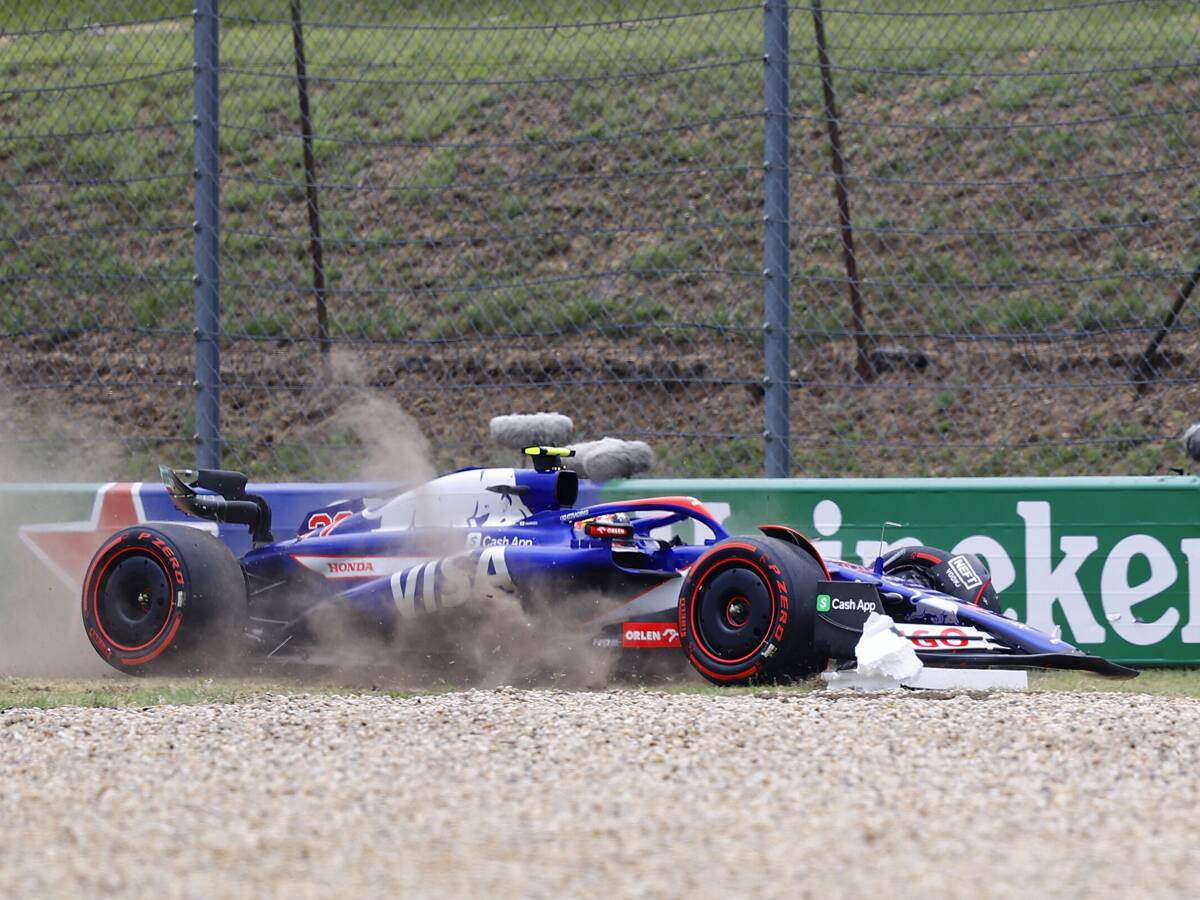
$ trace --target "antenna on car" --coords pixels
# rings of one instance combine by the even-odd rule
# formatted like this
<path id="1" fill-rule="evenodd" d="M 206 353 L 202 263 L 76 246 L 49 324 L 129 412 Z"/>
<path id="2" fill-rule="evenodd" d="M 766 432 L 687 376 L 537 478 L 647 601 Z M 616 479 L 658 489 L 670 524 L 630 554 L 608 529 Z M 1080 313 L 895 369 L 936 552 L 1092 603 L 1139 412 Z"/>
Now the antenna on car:
<path id="1" fill-rule="evenodd" d="M 885 546 L 885 536 L 886 528 L 891 527 L 904 527 L 903 523 L 898 523 L 890 521 L 884 521 L 881 525 L 879 544 L 879 548 L 876 559 L 873 566 L 873 574 L 878 575 L 883 575 L 883 557 Z"/>

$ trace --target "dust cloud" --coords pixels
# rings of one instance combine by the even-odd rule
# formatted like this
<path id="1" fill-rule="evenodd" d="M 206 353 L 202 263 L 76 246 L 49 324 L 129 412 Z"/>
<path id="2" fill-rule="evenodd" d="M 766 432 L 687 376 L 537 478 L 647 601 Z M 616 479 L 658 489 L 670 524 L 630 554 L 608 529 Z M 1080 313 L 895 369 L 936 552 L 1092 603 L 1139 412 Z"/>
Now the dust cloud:
<path id="1" fill-rule="evenodd" d="M 319 439 L 330 439 L 337 435 L 349 433 L 360 447 L 362 458 L 353 476 L 363 481 L 392 482 L 417 485 L 437 475 L 432 459 L 431 447 L 415 419 L 404 410 L 391 393 L 369 385 L 369 374 L 360 359 L 339 347 L 331 354 L 326 377 L 315 377 L 309 399 L 312 407 L 329 409 L 333 412 L 314 432 Z"/>
<path id="2" fill-rule="evenodd" d="M 99 659 L 84 636 L 79 609 L 79 590 L 49 568 L 20 538 L 20 526 L 86 519 L 91 511 L 91 499 L 60 502 L 44 486 L 55 483 L 111 481 L 120 461 L 119 443 L 106 438 L 98 428 L 54 421 L 49 416 L 31 419 L 26 415 L 18 428 L 8 410 L 0 406 L 0 522 L 4 522 L 0 543 L 0 564 L 5 572 L 0 589 L 0 676 L 62 677 L 109 674 L 110 668 Z"/>
<path id="3" fill-rule="evenodd" d="M 554 615 L 555 602 L 563 600 L 578 609 L 591 603 L 578 597 L 555 597 L 541 591 L 537 597 L 520 597 L 512 590 L 479 586 L 466 576 L 444 591 L 445 611 L 400 620 L 390 643 L 385 646 L 370 625 L 364 630 L 330 604 L 312 616 L 312 630 L 319 643 L 313 658 L 329 658 L 335 675 L 342 680 L 367 680 L 407 687 L 454 686 L 549 685 L 568 687 L 600 687 L 612 677 L 616 653 L 592 647 L 590 634 Z M 331 427 L 350 430 L 363 449 L 363 462 L 355 475 L 363 481 L 404 483 L 416 490 L 419 511 L 423 483 L 436 476 L 430 445 L 416 422 L 391 393 L 370 387 L 365 370 L 356 358 L 336 351 L 331 358 L 329 382 L 322 390 L 338 400 Z M 461 536 L 445 535 L 422 547 L 421 557 L 455 559 L 444 568 L 474 567 L 474 558 L 465 552 Z M 487 420 L 480 419 L 481 432 L 487 429 Z"/>
<path id="4" fill-rule="evenodd" d="M 314 610 L 309 629 L 318 640 L 310 655 L 317 665 L 237 664 L 222 674 L 279 676 L 304 681 L 384 684 L 402 688 L 516 685 L 584 688 L 604 686 L 614 675 L 618 653 L 593 647 L 589 632 L 560 611 L 594 608 L 600 598 L 566 597 L 549 588 L 521 598 L 512 590 L 472 584 L 468 581 L 447 590 L 449 611 L 403 619 L 387 641 L 376 626 L 353 621 L 331 601 Z M 0 676 L 64 677 L 106 675 L 121 677 L 101 661 L 84 636 L 79 613 L 79 584 L 71 586 L 19 539 L 19 526 L 88 519 L 92 498 L 59 504 L 60 508 L 30 508 L 34 490 L 0 489 L 0 513 L 8 530 L 3 539 L 5 576 L 0 592 Z M 364 449 L 358 479 L 416 486 L 435 476 L 428 440 L 392 394 L 370 387 L 356 359 L 334 355 L 329 377 L 316 391 L 336 409 L 330 426 L 352 434 Z M 98 438 L 96 428 L 76 434 L 70 426 L 47 421 L 32 427 L 27 417 L 20 427 L 25 434 L 52 435 L 53 454 L 0 426 L 0 481 L 41 487 L 53 482 L 105 482 L 146 474 L 126 471 L 132 463 L 119 442 Z M 421 549 L 425 558 L 454 558 L 469 569 L 475 561 L 458 537 L 446 537 Z"/>
<path id="5" fill-rule="evenodd" d="M 443 592 L 444 610 L 398 619 L 391 635 L 384 636 L 376 623 L 363 623 L 333 601 L 322 605 L 307 616 L 315 644 L 309 649 L 310 663 L 283 667 L 290 677 L 342 683 L 412 689 L 515 686 L 596 689 L 608 685 L 617 673 L 618 654 L 612 650 L 594 647 L 588 630 L 547 611 L 555 598 L 571 608 L 590 605 L 587 597 L 522 597 L 510 590 L 479 590 L 468 585 Z"/>
<path id="6" fill-rule="evenodd" d="M 321 681 L 330 677 L 340 683 L 415 689 L 512 686 L 594 690 L 608 685 L 616 673 L 617 653 L 593 647 L 585 630 L 545 614 L 543 598 L 522 598 L 513 592 L 491 591 L 460 598 L 462 604 L 454 608 L 400 620 L 389 642 L 329 608 L 326 616 L 314 616 L 314 634 L 318 640 L 313 656 L 320 664 L 311 671 Z M 456 602 L 452 595 L 443 595 L 448 604 Z M 580 598 L 562 598 L 572 603 Z"/>

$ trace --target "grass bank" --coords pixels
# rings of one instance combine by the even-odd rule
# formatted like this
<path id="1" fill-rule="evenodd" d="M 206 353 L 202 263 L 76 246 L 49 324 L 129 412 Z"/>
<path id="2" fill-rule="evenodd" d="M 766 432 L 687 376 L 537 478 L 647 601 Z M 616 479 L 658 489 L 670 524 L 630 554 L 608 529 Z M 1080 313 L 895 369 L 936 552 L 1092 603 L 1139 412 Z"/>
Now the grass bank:
<path id="1" fill-rule="evenodd" d="M 351 347 L 356 383 L 395 399 L 419 420 L 448 466 L 478 460 L 484 424 L 461 410 L 553 407 L 572 412 L 582 432 L 658 439 L 674 474 L 756 474 L 761 471 L 763 82 L 761 6 L 677 1 L 634 16 L 624 3 L 324 3 L 304 2 L 330 334 Z M 1197 7 L 1179 2 L 1054 6 L 1029 14 L 1027 2 L 961 0 L 930 16 L 898 1 L 838 4 L 826 17 L 843 127 L 867 327 L 880 344 L 899 342 L 931 361 L 920 371 L 901 365 L 865 387 L 854 373 L 853 340 L 810 17 L 794 9 L 791 33 L 793 468 L 806 474 L 1142 473 L 1162 469 L 1162 439 L 1180 429 L 1173 412 L 1196 405 L 1190 369 L 1133 410 L 1119 387 L 1194 257 L 1197 64 Z M 11 383 L 40 388 L 16 399 L 88 423 L 112 423 L 122 438 L 157 446 L 190 447 L 193 271 L 191 19 L 147 0 L 123 5 L 133 24 L 99 25 L 64 0 L 0 8 L 0 219 L 10 224 L 0 234 L 0 331 Z M 235 0 L 221 3 L 222 326 L 228 462 L 263 477 L 350 475 L 363 459 L 361 430 L 337 417 L 355 399 L 330 396 L 311 342 L 317 332 L 291 32 L 284 3 Z M 1190 317 L 1170 345 L 1182 366 L 1194 339 Z"/>

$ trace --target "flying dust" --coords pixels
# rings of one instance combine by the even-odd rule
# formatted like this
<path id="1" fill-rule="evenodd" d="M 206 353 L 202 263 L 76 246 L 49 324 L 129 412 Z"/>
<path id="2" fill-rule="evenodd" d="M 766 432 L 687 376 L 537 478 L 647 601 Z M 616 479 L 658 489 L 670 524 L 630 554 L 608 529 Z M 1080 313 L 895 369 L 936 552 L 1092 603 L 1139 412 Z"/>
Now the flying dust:
<path id="1" fill-rule="evenodd" d="M 485 583 L 474 571 L 475 562 L 460 540 L 449 535 L 423 547 L 422 556 L 446 560 L 440 568 L 447 580 L 442 592 L 445 611 L 400 619 L 391 643 L 384 648 L 375 629 L 358 627 L 331 604 L 310 617 L 322 658 L 329 658 L 336 678 L 353 682 L 361 679 L 413 687 L 444 686 L 552 685 L 566 687 L 600 687 L 614 674 L 615 654 L 595 648 L 580 628 L 554 614 L 557 597 L 541 592 L 539 597 L 519 597 L 509 584 Z M 420 484 L 436 475 L 429 444 L 417 424 L 390 395 L 371 387 L 357 359 L 335 353 L 330 367 L 332 377 L 326 390 L 338 410 L 330 420 L 330 428 L 351 431 L 363 449 L 363 461 L 357 474 L 364 481 L 416 485 L 418 511 L 421 506 Z M 590 606 L 587 598 L 572 596 L 569 603 L 576 608 Z"/>
<path id="2" fill-rule="evenodd" d="M 57 421 L 51 416 L 0 408 L 0 523 L 0 560 L 4 574 L 0 592 L 0 675 L 57 676 L 101 675 L 111 671 L 96 655 L 85 638 L 80 622 L 78 588 L 39 559 L 20 535 L 22 527 L 86 519 L 91 510 L 91 497 L 81 503 L 78 492 L 65 487 L 68 483 L 109 481 L 120 464 L 120 445 L 106 436 L 101 428 Z"/>
<path id="3" fill-rule="evenodd" d="M 231 674 L 278 677 L 301 681 L 384 684 L 398 688 L 455 686 L 550 685 L 565 687 L 599 687 L 614 674 L 615 654 L 592 647 L 590 637 L 552 613 L 560 596 L 519 597 L 507 586 L 478 586 L 468 579 L 447 588 L 448 605 L 459 604 L 446 612 L 400 620 L 390 643 L 383 642 L 376 629 L 350 623 L 333 602 L 313 612 L 310 629 L 318 641 L 313 657 L 321 662 L 316 666 L 238 665 Z M 4 587 L 0 590 L 0 674 L 45 677 L 116 675 L 94 652 L 82 632 L 79 610 L 79 585 L 54 572 L 19 535 L 20 526 L 87 520 L 91 502 L 81 503 L 78 492 L 55 494 L 49 484 L 88 482 L 100 484 L 119 478 L 149 478 L 152 473 L 128 471 L 133 462 L 118 441 L 45 419 L 33 423 L 26 416 L 17 435 L 15 425 L 0 432 L 0 513 L 6 525 L 0 551 L 5 567 Z M 334 355 L 327 380 L 314 390 L 313 400 L 336 411 L 326 421 L 331 432 L 351 433 L 362 449 L 362 462 L 356 474 L 363 481 L 417 485 L 435 475 L 428 443 L 414 419 L 389 395 L 368 385 L 360 366 L 351 357 Z M 431 558 L 453 557 L 469 567 L 470 556 L 461 543 L 425 548 Z M 52 441 L 27 442 L 24 435 L 52 436 Z M 580 597 L 571 597 L 571 607 L 579 608 Z"/>
<path id="4" fill-rule="evenodd" d="M 523 598 L 507 590 L 477 590 L 465 585 L 457 597 L 453 589 L 442 594 L 445 603 L 454 607 L 400 621 L 390 641 L 385 643 L 373 629 L 360 627 L 330 607 L 326 616 L 314 616 L 314 633 L 318 640 L 314 657 L 322 663 L 311 671 L 318 678 L 351 685 L 365 683 L 415 689 L 514 686 L 582 689 L 606 687 L 616 673 L 616 653 L 591 646 L 590 635 L 546 612 L 552 597 Z M 572 604 L 583 598 L 571 597 Z"/>

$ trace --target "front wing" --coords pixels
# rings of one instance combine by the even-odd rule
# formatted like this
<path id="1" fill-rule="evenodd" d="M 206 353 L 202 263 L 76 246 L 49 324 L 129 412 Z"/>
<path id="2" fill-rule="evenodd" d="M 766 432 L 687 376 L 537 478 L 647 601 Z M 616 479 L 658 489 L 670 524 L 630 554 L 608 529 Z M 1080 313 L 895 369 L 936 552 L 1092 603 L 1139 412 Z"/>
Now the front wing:
<path id="1" fill-rule="evenodd" d="M 1139 672 L 1087 653 L 1058 638 L 1024 624 L 951 597 L 881 581 L 882 586 L 893 598 L 892 589 L 903 587 L 907 594 L 905 612 L 892 611 L 896 632 L 910 641 L 919 659 L 930 667 L 1019 669 L 1038 668 L 1087 671 L 1111 677 L 1134 678 Z M 855 580 L 820 582 L 813 638 L 818 650 L 835 659 L 854 659 L 854 648 L 871 613 L 887 614 L 878 584 Z"/>

